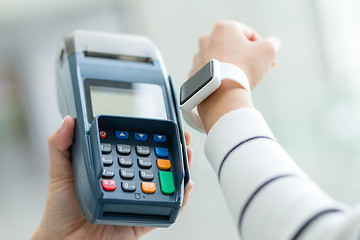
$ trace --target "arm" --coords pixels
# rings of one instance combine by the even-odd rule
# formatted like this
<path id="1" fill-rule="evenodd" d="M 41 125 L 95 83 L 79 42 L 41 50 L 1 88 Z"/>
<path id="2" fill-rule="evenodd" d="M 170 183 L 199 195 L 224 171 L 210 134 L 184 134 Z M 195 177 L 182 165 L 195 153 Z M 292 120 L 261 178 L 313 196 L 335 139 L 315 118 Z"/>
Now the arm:
<path id="1" fill-rule="evenodd" d="M 245 239 L 359 239 L 360 210 L 356 209 L 349 210 L 336 202 L 307 177 L 277 142 L 260 113 L 253 108 L 251 98 L 241 86 L 231 81 L 224 81 L 220 88 L 198 106 L 198 111 L 208 135 L 205 146 L 205 152 L 217 175 L 224 194 L 240 235 Z M 268 69 L 275 65 L 275 59 L 280 47 L 280 42 L 274 37 L 262 39 L 250 28 L 235 22 L 221 22 L 215 26 L 214 31 L 209 35 L 202 37 L 199 42 L 200 48 L 199 53 L 195 54 L 193 73 L 213 57 L 220 61 L 232 63 L 242 68 L 249 78 L 250 84 L 253 88 L 258 84 Z"/>

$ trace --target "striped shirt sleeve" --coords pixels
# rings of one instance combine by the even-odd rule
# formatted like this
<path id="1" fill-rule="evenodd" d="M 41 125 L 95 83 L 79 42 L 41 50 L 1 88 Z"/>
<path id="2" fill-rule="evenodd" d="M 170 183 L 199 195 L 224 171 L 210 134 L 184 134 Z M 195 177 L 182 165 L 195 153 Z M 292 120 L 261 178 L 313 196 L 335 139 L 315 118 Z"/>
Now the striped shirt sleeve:
<path id="1" fill-rule="evenodd" d="M 230 112 L 217 121 L 209 133 L 205 145 L 205 153 L 213 168 L 216 173 L 231 213 L 240 235 L 244 239 L 250 240 L 255 239 L 274 239 L 279 240 L 286 239 L 360 239 L 360 207 L 350 208 L 337 202 L 319 188 L 296 164 L 277 142 L 262 116 L 258 111 L 252 108 L 245 108 Z"/>

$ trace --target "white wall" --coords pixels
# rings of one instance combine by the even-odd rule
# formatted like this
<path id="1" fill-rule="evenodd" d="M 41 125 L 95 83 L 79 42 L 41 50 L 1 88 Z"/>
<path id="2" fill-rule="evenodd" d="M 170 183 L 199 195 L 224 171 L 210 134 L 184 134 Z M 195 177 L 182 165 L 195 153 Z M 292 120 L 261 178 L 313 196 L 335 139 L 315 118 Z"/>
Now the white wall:
<path id="1" fill-rule="evenodd" d="M 74 5 L 68 1 L 50 6 L 43 0 L 37 0 L 32 15 L 17 10 L 21 5 L 11 4 L 6 15 L 5 4 L 0 2 L 0 11 L 5 17 L 0 29 L 0 35 L 6 36 L 7 42 L 0 40 L 0 50 L 9 46 L 5 52 L 13 54 L 21 60 L 17 66 L 24 82 L 24 98 L 26 102 L 28 124 L 33 145 L 29 141 L 12 142 L 0 147 L 1 152 L 0 187 L 7 197 L 2 197 L 0 201 L 0 225 L 1 239 L 25 239 L 32 233 L 40 220 L 46 192 L 47 171 L 46 140 L 48 134 L 62 121 L 57 111 L 55 91 L 53 60 L 58 40 L 72 28 L 81 26 L 86 28 L 128 32 L 147 35 L 157 44 L 162 53 L 169 72 L 174 76 L 178 87 L 186 78 L 192 63 L 192 57 L 197 49 L 197 38 L 210 30 L 219 19 L 234 19 L 251 25 L 263 35 L 274 34 L 283 40 L 283 48 L 278 60 L 278 66 L 269 72 L 260 86 L 254 92 L 254 102 L 258 109 L 262 111 L 278 140 L 302 167 L 327 191 L 336 199 L 352 204 L 360 200 L 360 192 L 357 184 L 360 180 L 359 172 L 360 168 L 357 134 L 347 135 L 341 138 L 343 132 L 352 133 L 352 129 L 358 127 L 357 122 L 348 120 L 345 125 L 341 125 L 344 113 L 356 112 L 352 103 L 353 99 L 348 97 L 351 88 L 343 88 L 340 93 L 331 82 L 329 64 L 332 60 L 328 53 L 329 48 L 325 47 L 328 36 L 323 24 L 326 19 L 313 0 L 253 0 L 249 1 L 243 0 L 187 0 L 179 1 L 159 0 L 115 1 L 108 5 L 100 1 L 91 1 L 88 7 L 84 1 Z M 191 177 L 195 182 L 195 188 L 188 206 L 173 226 L 168 229 L 158 229 L 143 239 L 237 239 L 236 228 L 229 214 L 215 175 L 204 156 L 203 147 L 205 136 L 188 129 L 193 132 L 194 164 Z M 9 178 L 17 184 L 19 190 L 14 190 L 8 183 Z M 348 106 L 337 108 L 339 102 Z M 16 178 L 12 173 L 18 171 Z M 23 231 L 16 231 L 20 227 Z"/>

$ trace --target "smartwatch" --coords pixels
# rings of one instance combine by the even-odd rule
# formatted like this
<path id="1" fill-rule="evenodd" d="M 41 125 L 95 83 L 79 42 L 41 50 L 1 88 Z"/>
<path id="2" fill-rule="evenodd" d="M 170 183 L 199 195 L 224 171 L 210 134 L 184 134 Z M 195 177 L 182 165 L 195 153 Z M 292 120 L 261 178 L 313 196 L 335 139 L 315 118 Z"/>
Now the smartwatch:
<path id="1" fill-rule="evenodd" d="M 222 80 L 227 79 L 232 80 L 240 84 L 250 95 L 250 85 L 246 75 L 240 68 L 233 64 L 220 62 L 216 59 L 212 59 L 204 66 L 184 83 L 181 87 L 180 92 L 180 108 L 182 111 L 184 120 L 186 121 L 188 125 L 197 130 L 201 132 L 205 132 L 204 127 L 202 123 L 198 114 L 194 110 L 194 108 L 220 87 Z"/>

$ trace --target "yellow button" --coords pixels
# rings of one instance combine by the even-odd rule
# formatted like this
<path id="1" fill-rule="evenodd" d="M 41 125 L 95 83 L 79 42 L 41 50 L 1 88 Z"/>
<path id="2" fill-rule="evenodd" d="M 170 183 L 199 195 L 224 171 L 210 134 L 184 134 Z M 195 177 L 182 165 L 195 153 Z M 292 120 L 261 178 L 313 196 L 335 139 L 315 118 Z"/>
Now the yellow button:
<path id="1" fill-rule="evenodd" d="M 155 183 L 151 182 L 143 182 L 142 184 L 141 182 L 141 187 L 143 192 L 146 193 L 151 193 L 149 194 L 155 193 L 156 189 L 156 187 Z"/>
<path id="2" fill-rule="evenodd" d="M 157 167 L 161 170 L 169 170 L 171 168 L 171 164 L 170 160 L 160 159 L 158 159 L 157 162 Z"/>

